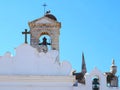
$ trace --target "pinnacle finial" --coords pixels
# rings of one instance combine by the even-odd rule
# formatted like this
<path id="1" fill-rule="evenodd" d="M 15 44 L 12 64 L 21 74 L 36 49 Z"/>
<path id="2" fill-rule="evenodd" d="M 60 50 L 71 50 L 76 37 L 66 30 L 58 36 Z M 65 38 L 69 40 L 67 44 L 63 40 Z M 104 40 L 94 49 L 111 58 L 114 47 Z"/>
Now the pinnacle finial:
<path id="1" fill-rule="evenodd" d="M 82 73 L 86 74 L 85 73 L 87 72 L 85 60 L 83 51 L 82 53 Z"/>
<path id="2" fill-rule="evenodd" d="M 114 74 L 116 74 L 117 70 L 117 66 L 115 64 L 115 60 L 113 58 L 112 63 L 112 64 L 110 68 L 110 72 Z"/>
<path id="3" fill-rule="evenodd" d="M 112 66 L 115 66 L 115 60 L 113 58 L 112 62 Z"/>

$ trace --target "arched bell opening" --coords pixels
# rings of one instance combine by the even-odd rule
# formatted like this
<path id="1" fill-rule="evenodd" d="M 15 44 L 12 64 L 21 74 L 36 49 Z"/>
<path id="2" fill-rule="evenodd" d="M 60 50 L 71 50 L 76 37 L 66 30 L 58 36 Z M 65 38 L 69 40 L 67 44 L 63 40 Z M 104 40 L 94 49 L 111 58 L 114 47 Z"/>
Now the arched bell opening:
<path id="1" fill-rule="evenodd" d="M 51 37 L 47 34 L 42 34 L 39 39 L 39 45 L 45 48 L 46 48 L 47 51 L 51 50 L 51 46 L 52 42 Z"/>
<path id="2" fill-rule="evenodd" d="M 94 76 L 92 79 L 92 90 L 100 90 L 100 81 L 98 76 Z"/>

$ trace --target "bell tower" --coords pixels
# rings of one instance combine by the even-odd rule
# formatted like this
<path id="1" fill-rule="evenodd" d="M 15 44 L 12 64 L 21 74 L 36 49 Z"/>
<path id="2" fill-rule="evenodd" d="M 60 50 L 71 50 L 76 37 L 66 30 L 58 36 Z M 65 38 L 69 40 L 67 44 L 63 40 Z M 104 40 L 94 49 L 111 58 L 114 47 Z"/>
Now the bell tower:
<path id="1" fill-rule="evenodd" d="M 60 33 L 61 23 L 57 21 L 57 18 L 53 15 L 49 13 L 51 12 L 47 11 L 44 16 L 28 23 L 30 28 L 30 34 L 31 34 L 30 38 L 30 42 L 31 46 L 35 48 L 40 52 L 47 52 L 48 50 L 48 46 L 51 46 L 52 51 L 53 50 L 58 50 L 59 52 L 59 37 Z M 40 38 L 43 36 L 44 36 L 41 41 Z M 50 40 L 47 40 L 49 39 L 45 36 L 48 36 Z"/>

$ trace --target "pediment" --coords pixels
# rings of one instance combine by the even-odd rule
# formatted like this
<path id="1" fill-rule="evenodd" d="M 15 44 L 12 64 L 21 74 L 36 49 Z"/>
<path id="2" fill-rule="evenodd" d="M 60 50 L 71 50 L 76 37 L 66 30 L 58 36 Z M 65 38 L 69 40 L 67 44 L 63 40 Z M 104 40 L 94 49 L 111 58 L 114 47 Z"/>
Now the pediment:
<path id="1" fill-rule="evenodd" d="M 98 69 L 95 67 L 90 73 L 91 76 L 104 76 L 102 72 Z"/>
<path id="2" fill-rule="evenodd" d="M 44 17 L 37 19 L 29 23 L 40 24 L 48 24 L 46 23 L 50 24 L 55 23 L 57 22 L 53 20 L 48 18 L 49 17 Z"/>

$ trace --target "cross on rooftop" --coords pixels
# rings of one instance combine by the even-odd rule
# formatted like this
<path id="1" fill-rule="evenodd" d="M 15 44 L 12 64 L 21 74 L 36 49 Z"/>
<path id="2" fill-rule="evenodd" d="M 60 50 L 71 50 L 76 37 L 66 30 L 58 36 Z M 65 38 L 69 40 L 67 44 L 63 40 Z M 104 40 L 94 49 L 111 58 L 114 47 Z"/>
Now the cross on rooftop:
<path id="1" fill-rule="evenodd" d="M 27 44 L 28 43 L 27 40 L 27 34 L 29 34 L 31 33 L 27 31 L 27 30 L 26 28 L 24 32 L 21 33 L 24 34 L 25 34 L 25 43 Z"/>
<path id="2" fill-rule="evenodd" d="M 44 14 L 45 16 L 46 8 L 47 4 L 45 2 L 42 6 L 44 7 Z"/>

